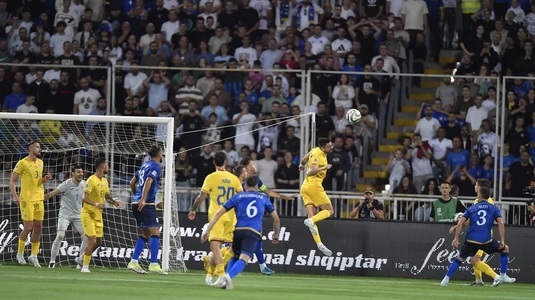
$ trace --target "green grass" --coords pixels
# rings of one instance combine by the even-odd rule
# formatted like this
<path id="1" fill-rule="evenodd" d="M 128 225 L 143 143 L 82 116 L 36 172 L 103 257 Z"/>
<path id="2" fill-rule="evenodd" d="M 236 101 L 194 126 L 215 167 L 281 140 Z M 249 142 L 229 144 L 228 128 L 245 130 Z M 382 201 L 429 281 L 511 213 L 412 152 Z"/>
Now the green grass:
<path id="1" fill-rule="evenodd" d="M 123 269 L 111 269 L 93 268 L 91 274 L 83 274 L 74 268 L 38 269 L 27 266 L 0 265 L 0 299 L 29 299 L 80 300 L 87 299 L 96 300 L 113 299 L 142 300 L 165 299 L 244 299 L 250 300 L 317 299 L 387 299 L 391 300 L 404 299 L 487 299 L 533 299 L 533 284 L 518 284 L 502 285 L 491 289 L 489 281 L 485 287 L 468 287 L 468 282 L 452 281 L 448 287 L 439 287 L 439 280 L 406 279 L 392 278 L 279 274 L 269 277 L 256 273 L 244 273 L 234 279 L 234 290 L 224 290 L 204 285 L 204 274 L 198 271 L 183 273 L 173 273 L 167 276 L 150 275 L 138 275 Z"/>

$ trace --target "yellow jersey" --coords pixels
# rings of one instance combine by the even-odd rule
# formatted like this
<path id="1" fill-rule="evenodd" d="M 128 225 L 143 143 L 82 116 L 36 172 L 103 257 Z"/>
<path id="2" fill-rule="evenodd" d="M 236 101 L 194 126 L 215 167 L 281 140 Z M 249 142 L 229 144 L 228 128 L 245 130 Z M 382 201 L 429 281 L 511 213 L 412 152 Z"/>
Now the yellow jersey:
<path id="1" fill-rule="evenodd" d="M 487 202 L 494 205 L 494 202 L 492 198 L 490 196 L 487 200 Z M 476 204 L 480 201 L 476 198 L 473 204 Z"/>
<path id="2" fill-rule="evenodd" d="M 318 147 L 312 149 L 309 153 L 308 166 L 309 168 L 314 165 L 320 168 L 327 166 L 327 154 Z M 304 179 L 304 184 L 313 185 L 319 185 L 321 186 L 328 170 L 323 170 L 311 176 L 306 176 L 305 181 Z"/>
<path id="3" fill-rule="evenodd" d="M 37 201 L 44 201 L 44 190 L 42 174 L 44 168 L 44 164 L 42 160 L 37 157 L 35 161 L 31 161 L 29 157 L 25 157 L 17 162 L 13 172 L 19 175 L 21 179 L 20 194 L 20 202 Z"/>
<path id="4" fill-rule="evenodd" d="M 105 196 L 110 193 L 109 186 L 107 179 L 104 177 L 100 180 L 96 175 L 92 175 L 87 179 L 84 191 L 85 193 L 89 193 L 89 199 L 97 203 L 104 204 L 105 202 Z M 90 213 L 94 213 L 101 218 L 102 214 L 102 209 L 96 208 L 95 206 L 85 203 L 84 204 L 82 210 Z"/>
<path id="5" fill-rule="evenodd" d="M 233 174 L 227 171 L 215 171 L 207 176 L 204 181 L 201 190 L 209 195 L 210 201 L 208 215 L 208 220 L 210 221 L 220 207 L 235 194 L 242 191 L 243 189 L 239 179 Z M 234 213 L 228 214 L 229 213 L 222 215 L 221 219 L 230 220 L 233 218 Z"/>

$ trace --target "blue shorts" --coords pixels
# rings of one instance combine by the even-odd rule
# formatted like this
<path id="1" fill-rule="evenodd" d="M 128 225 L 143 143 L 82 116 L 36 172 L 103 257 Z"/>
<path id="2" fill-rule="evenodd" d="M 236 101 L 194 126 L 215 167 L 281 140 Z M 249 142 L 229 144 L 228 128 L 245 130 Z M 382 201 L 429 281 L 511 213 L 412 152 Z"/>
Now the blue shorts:
<path id="1" fill-rule="evenodd" d="M 253 258 L 253 256 L 256 250 L 257 246 L 261 241 L 261 237 L 257 234 L 249 230 L 235 230 L 233 240 L 232 249 L 235 255 L 238 256 L 243 253 Z"/>
<path id="2" fill-rule="evenodd" d="M 158 216 L 154 205 L 145 205 L 141 211 L 138 210 L 138 205 L 136 204 L 132 204 L 132 211 L 135 218 L 137 222 L 138 227 L 144 228 L 159 227 L 160 227 L 160 225 L 158 221 Z"/>
<path id="3" fill-rule="evenodd" d="M 488 254 L 490 254 L 498 252 L 502 253 L 505 249 L 505 247 L 500 248 L 500 243 L 496 240 L 491 240 L 493 241 L 485 244 L 479 244 L 466 241 L 465 242 L 462 247 L 459 253 L 459 257 L 464 258 L 471 256 L 473 257 L 477 252 L 479 250 L 481 250 Z"/>

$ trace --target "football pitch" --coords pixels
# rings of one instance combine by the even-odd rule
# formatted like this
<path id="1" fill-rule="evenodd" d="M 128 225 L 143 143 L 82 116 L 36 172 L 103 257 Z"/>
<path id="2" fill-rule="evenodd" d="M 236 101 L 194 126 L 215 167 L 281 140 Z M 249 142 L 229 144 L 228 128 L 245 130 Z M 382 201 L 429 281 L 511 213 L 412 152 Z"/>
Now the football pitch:
<path id="1" fill-rule="evenodd" d="M 204 284 L 204 273 L 195 270 L 185 273 L 172 273 L 166 276 L 150 274 L 146 275 L 138 275 L 124 269 L 113 269 L 93 268 L 91 274 L 83 274 L 74 268 L 38 269 L 28 266 L 5 265 L 0 265 L 0 299 L 52 299 L 56 300 L 111 299 L 144 299 L 239 299 L 256 300 L 267 299 L 274 300 L 292 299 L 321 300 L 336 299 L 434 299 L 533 299 L 533 284 L 509 284 L 491 288 L 490 278 L 484 287 L 469 286 L 469 282 L 451 281 L 448 287 L 439 287 L 440 280 L 406 279 L 392 278 L 282 274 L 264 276 L 259 273 L 244 273 L 234 278 L 234 290 L 224 290 Z"/>

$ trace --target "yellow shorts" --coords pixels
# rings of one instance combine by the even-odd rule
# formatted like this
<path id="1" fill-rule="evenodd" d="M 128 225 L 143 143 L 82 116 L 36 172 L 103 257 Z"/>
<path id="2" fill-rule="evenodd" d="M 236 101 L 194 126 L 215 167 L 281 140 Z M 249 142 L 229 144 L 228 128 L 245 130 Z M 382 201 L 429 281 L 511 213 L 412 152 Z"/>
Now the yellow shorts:
<path id="1" fill-rule="evenodd" d="M 209 233 L 209 241 L 232 242 L 233 238 L 233 234 L 235 226 L 235 224 L 234 220 L 219 219 L 215 225 L 212 228 Z"/>
<path id="2" fill-rule="evenodd" d="M 103 226 L 104 224 L 102 218 L 94 215 L 90 213 L 83 211 L 82 210 L 81 217 L 81 222 L 83 227 L 83 231 L 85 235 L 89 237 L 94 236 L 98 238 L 102 238 L 103 236 Z"/>
<path id="3" fill-rule="evenodd" d="M 316 186 L 302 185 L 300 192 L 305 206 L 314 205 L 312 206 L 318 207 L 325 204 L 331 204 L 331 202 L 322 186 Z"/>
<path id="4" fill-rule="evenodd" d="M 20 203 L 20 207 L 21 217 L 23 221 L 31 221 L 35 220 L 42 221 L 44 220 L 44 202 L 42 201 L 21 201 Z"/>

